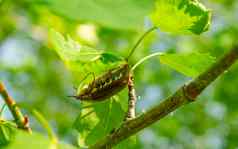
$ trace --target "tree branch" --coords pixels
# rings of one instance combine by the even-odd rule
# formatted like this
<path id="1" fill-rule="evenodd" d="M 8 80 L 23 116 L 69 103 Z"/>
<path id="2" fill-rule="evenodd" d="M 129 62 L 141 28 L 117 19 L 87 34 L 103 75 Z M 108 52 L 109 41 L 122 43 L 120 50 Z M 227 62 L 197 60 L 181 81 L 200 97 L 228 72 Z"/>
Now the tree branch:
<path id="1" fill-rule="evenodd" d="M 197 96 L 221 74 L 228 69 L 231 65 L 235 63 L 238 58 L 238 47 L 236 46 L 208 69 L 203 73 L 189 83 L 184 85 L 177 90 L 174 94 L 164 100 L 163 102 L 136 118 L 126 122 L 119 128 L 113 133 L 106 136 L 93 145 L 88 148 L 93 149 L 102 149 L 109 148 L 117 144 L 123 140 L 131 136 L 161 119 L 170 113 L 183 105 L 187 104 L 195 100 Z"/>
<path id="2" fill-rule="evenodd" d="M 28 130 L 26 131 L 31 132 L 31 130 L 29 126 L 29 122 L 28 117 L 24 116 L 23 115 L 20 110 L 16 103 L 13 99 L 8 93 L 3 83 L 0 80 L 0 94 L 4 100 L 10 111 L 14 119 L 16 124 L 17 124 L 18 128 L 25 130 Z"/>

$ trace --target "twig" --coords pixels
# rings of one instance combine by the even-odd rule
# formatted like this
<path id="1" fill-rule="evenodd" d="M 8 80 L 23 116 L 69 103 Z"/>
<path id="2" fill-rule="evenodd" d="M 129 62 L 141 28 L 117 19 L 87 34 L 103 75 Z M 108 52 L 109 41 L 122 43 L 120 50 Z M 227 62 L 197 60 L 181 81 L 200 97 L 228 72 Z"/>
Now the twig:
<path id="1" fill-rule="evenodd" d="M 4 100 L 12 115 L 14 119 L 16 124 L 17 124 L 18 128 L 25 130 L 31 133 L 31 128 L 29 126 L 29 120 L 27 116 L 23 116 L 23 115 L 20 110 L 20 109 L 17 105 L 13 98 L 9 95 L 3 83 L 0 80 L 0 94 Z"/>
<path id="2" fill-rule="evenodd" d="M 127 114 L 125 120 L 127 121 L 135 118 L 136 117 L 135 113 L 136 113 L 135 109 L 136 111 L 136 103 L 137 99 L 135 90 L 134 86 L 134 82 L 132 81 L 134 81 L 132 73 L 129 74 L 128 87 L 128 109 Z"/>
<path id="3" fill-rule="evenodd" d="M 92 149 L 103 149 L 109 146 L 114 146 L 123 140 L 133 135 L 143 129 L 147 127 L 161 119 L 170 113 L 183 105 L 187 104 L 195 100 L 198 95 L 209 85 L 220 75 L 225 71 L 233 64 L 237 61 L 238 57 L 238 47 L 236 46 L 208 69 L 203 73 L 186 85 L 186 84 L 181 87 L 171 96 L 166 99 L 160 104 L 151 109 L 147 112 L 143 114 L 136 118 L 126 122 L 118 129 L 114 133 L 110 134 L 99 140 L 93 145 L 88 148 Z"/>

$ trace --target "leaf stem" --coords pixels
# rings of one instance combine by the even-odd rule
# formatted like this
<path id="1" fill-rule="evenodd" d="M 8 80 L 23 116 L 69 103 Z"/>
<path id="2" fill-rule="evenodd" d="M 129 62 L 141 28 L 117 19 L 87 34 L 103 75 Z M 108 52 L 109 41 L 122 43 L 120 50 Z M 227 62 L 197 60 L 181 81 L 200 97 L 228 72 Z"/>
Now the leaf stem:
<path id="1" fill-rule="evenodd" d="M 133 72 L 134 70 L 134 69 L 140 65 L 140 64 L 149 59 L 156 56 L 161 55 L 164 53 L 158 52 L 155 53 L 151 54 L 147 56 L 146 56 L 137 62 L 131 69 Z"/>
<path id="2" fill-rule="evenodd" d="M 28 131 L 30 134 L 31 132 L 31 128 L 29 126 L 29 120 L 27 116 L 23 116 L 23 114 L 22 114 L 20 109 L 17 105 L 13 98 L 9 95 L 3 83 L 0 80 L 0 94 L 5 102 L 11 113 L 14 119 L 16 124 L 17 124 L 18 128 Z"/>
<path id="3" fill-rule="evenodd" d="M 158 28 L 154 26 L 154 27 L 151 28 L 146 31 L 139 39 L 133 47 L 130 52 L 126 59 L 128 61 L 131 56 L 142 41 L 149 33 L 157 29 Z"/>
<path id="4" fill-rule="evenodd" d="M 36 110 L 33 110 L 32 112 L 35 117 L 47 132 L 48 135 L 51 141 L 51 143 L 56 145 L 58 142 L 58 140 L 54 132 L 51 128 L 49 124 L 42 114 Z"/>

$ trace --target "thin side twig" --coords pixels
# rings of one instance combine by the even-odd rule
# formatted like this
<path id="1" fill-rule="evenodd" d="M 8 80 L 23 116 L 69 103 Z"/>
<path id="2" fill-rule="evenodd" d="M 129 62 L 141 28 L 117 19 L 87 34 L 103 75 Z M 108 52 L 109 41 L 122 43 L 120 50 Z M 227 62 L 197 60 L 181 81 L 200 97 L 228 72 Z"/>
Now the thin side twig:
<path id="1" fill-rule="evenodd" d="M 16 124 L 17 124 L 18 128 L 25 130 L 31 133 L 31 128 L 29 126 L 29 120 L 27 116 L 23 116 L 23 115 L 20 109 L 17 105 L 13 98 L 9 95 L 3 83 L 0 80 L 0 94 L 5 102 L 11 113 L 14 119 Z"/>
<path id="2" fill-rule="evenodd" d="M 190 103 L 196 100 L 196 97 L 219 76 L 223 74 L 223 72 L 229 69 L 231 65 L 237 61 L 238 57 L 238 46 L 236 46 L 232 49 L 226 54 L 209 68 L 204 72 L 202 73 L 196 78 L 187 84 L 182 86 L 172 95 L 165 99 L 158 105 L 132 120 L 126 122 L 119 128 L 112 133 L 97 141 L 97 142 L 88 148 L 93 149 L 104 149 L 109 146 L 111 147 L 114 146 L 123 140 L 135 134 L 141 130 L 147 127 L 163 118 L 173 111 L 177 109 L 183 105 Z"/>
<path id="3" fill-rule="evenodd" d="M 129 74 L 128 87 L 128 109 L 127 114 L 125 120 L 127 121 L 135 118 L 136 116 L 136 104 L 137 98 L 134 86 L 134 82 L 133 75 L 132 73 Z"/>

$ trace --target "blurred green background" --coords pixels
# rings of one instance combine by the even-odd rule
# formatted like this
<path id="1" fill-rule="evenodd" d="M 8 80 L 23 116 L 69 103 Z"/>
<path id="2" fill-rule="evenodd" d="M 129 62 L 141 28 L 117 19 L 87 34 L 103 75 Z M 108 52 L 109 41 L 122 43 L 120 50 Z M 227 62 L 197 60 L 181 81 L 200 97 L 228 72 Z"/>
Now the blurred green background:
<path id="1" fill-rule="evenodd" d="M 33 130 L 44 132 L 40 125 L 31 115 L 29 111 L 36 109 L 42 113 L 50 123 L 60 140 L 74 145 L 78 145 L 78 132 L 71 127 L 80 111 L 80 102 L 66 96 L 74 94 L 72 77 L 70 73 L 53 50 L 48 38 L 48 28 L 53 28 L 64 34 L 70 34 L 75 40 L 93 47 L 115 52 L 125 56 L 138 38 L 151 24 L 147 16 L 154 6 L 154 0 L 123 0 L 113 1 L 103 0 L 99 1 L 75 0 L 20 0 L 16 1 L 8 0 L 0 0 L 0 78 L 6 85 L 10 93 L 15 99 L 23 111 L 30 116 L 30 123 Z M 197 102 L 179 109 L 164 119 L 139 133 L 139 148 L 148 149 L 192 148 L 201 149 L 233 149 L 238 148 L 238 93 L 237 89 L 238 81 L 238 66 L 237 64 L 205 90 Z M 134 63 L 142 57 L 156 51 L 167 52 L 198 51 L 209 52 L 214 56 L 218 57 L 230 49 L 234 40 L 238 38 L 238 2 L 234 0 L 204 0 L 203 3 L 212 10 L 213 16 L 210 30 L 199 36 L 176 36 L 158 31 L 149 35 L 132 57 L 131 62 Z M 172 93 L 180 86 L 190 79 L 178 73 L 166 66 L 158 65 L 159 60 L 155 58 L 141 65 L 135 72 L 135 82 L 139 100 L 137 104 L 137 110 L 138 114 L 146 110 Z M 3 117 L 11 120 L 11 114 L 6 110 Z M 120 98 L 126 98 L 126 93 L 122 93 Z M 0 100 L 0 107 L 4 102 Z"/>

